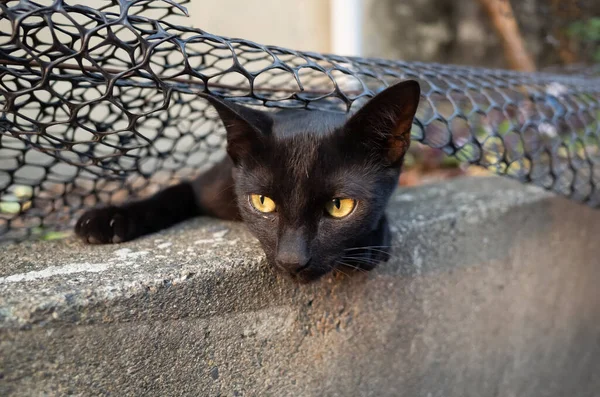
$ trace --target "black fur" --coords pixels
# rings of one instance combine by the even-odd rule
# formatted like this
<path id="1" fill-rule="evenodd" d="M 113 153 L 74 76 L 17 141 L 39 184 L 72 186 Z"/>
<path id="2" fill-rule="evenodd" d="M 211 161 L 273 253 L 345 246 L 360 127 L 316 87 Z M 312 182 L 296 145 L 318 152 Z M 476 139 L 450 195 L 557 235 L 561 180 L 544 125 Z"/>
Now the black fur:
<path id="1" fill-rule="evenodd" d="M 349 119 L 344 115 L 318 111 L 285 110 L 275 113 L 262 112 L 206 96 L 218 112 L 227 129 L 228 157 L 193 182 L 173 186 L 146 200 L 130 203 L 120 207 L 108 207 L 88 211 L 77 223 L 76 232 L 83 240 L 92 243 L 114 243 L 128 240 L 163 229 L 183 220 L 202 214 L 230 220 L 243 220 L 260 242 L 270 263 L 299 281 L 312 281 L 340 266 L 358 267 L 369 270 L 382 260 L 387 260 L 390 237 L 385 211 L 388 200 L 397 185 L 403 158 L 410 143 L 410 130 L 419 99 L 419 85 L 414 81 L 406 81 L 395 85 L 381 92 Z M 345 218 L 335 219 L 325 213 L 325 204 L 336 197 L 356 199 L 357 205 L 353 212 Z M 260 213 L 248 202 L 251 194 L 267 195 L 277 204 L 276 212 Z"/>

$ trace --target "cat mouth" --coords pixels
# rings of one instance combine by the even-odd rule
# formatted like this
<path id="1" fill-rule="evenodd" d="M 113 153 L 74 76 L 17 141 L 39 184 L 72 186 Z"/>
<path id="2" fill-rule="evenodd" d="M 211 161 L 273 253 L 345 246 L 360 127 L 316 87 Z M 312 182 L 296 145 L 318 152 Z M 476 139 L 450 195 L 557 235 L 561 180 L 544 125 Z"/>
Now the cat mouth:
<path id="1" fill-rule="evenodd" d="M 333 266 L 322 267 L 324 266 L 317 265 L 315 261 L 311 260 L 305 265 L 303 267 L 292 273 L 287 274 L 295 281 L 301 284 L 307 284 L 316 281 L 323 276 L 327 274 L 333 270 Z"/>
<path id="2" fill-rule="evenodd" d="M 341 255 L 328 260 L 318 261 L 312 259 L 304 265 L 292 272 L 284 270 L 277 266 L 275 267 L 288 278 L 301 284 L 308 284 L 316 281 L 329 273 L 338 271 L 343 274 L 350 275 L 353 273 L 364 273 L 372 270 L 382 262 L 386 262 L 389 258 L 389 253 L 384 251 L 363 250 L 359 254 L 353 253 L 350 255 Z"/>
<path id="3" fill-rule="evenodd" d="M 364 273 L 373 269 L 384 259 L 376 259 L 372 258 L 368 261 L 362 260 L 345 260 L 337 259 L 331 260 L 329 265 L 323 266 L 318 266 L 313 263 L 305 266 L 296 272 L 290 275 L 295 281 L 304 284 L 314 282 L 326 275 L 333 272 L 339 272 L 350 277 L 352 273 Z"/>
<path id="4" fill-rule="evenodd" d="M 295 281 L 301 284 L 306 284 L 314 282 L 330 272 L 333 269 L 328 269 L 316 268 L 307 268 L 300 272 L 293 274 L 292 277 Z"/>

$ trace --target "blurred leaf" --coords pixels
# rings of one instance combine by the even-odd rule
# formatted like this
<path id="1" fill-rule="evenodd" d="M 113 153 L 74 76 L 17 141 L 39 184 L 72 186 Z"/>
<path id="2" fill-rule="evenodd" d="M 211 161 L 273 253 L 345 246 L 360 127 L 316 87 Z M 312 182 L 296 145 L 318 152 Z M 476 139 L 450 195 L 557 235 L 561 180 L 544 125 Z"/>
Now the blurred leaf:
<path id="1" fill-rule="evenodd" d="M 504 135 L 508 133 L 510 130 L 511 124 L 509 120 L 505 120 L 501 122 L 498 127 L 498 132 L 500 135 Z"/>
<path id="2" fill-rule="evenodd" d="M 577 21 L 570 24 L 570 25 L 567 29 L 567 35 L 568 35 L 573 38 L 576 38 L 581 36 L 583 31 L 585 30 L 584 27 L 584 23 L 581 21 Z"/>
<path id="3" fill-rule="evenodd" d="M 457 158 L 453 156 L 445 156 L 442 160 L 441 165 L 445 168 L 456 168 L 460 166 L 462 162 Z"/>
<path id="4" fill-rule="evenodd" d="M 17 202 L 0 202 L 0 213 L 11 214 L 18 214 L 20 211 L 21 207 L 19 203 Z"/>
<path id="5" fill-rule="evenodd" d="M 416 162 L 415 156 L 411 153 L 409 151 L 404 157 L 404 167 L 410 168 L 411 167 L 415 166 Z"/>
<path id="6" fill-rule="evenodd" d="M 567 33 L 571 38 L 575 38 L 584 41 L 591 42 L 595 42 L 600 41 L 600 17 L 589 18 L 587 21 L 578 21 L 571 23 L 567 29 Z"/>
<path id="7" fill-rule="evenodd" d="M 30 187 L 32 186 L 21 185 L 17 185 L 14 189 L 14 193 L 17 198 L 28 198 L 32 197 L 33 191 L 34 190 Z"/>
<path id="8" fill-rule="evenodd" d="M 50 241 L 54 240 L 63 239 L 69 236 L 71 232 L 48 232 L 41 236 L 41 239 L 45 241 Z"/>

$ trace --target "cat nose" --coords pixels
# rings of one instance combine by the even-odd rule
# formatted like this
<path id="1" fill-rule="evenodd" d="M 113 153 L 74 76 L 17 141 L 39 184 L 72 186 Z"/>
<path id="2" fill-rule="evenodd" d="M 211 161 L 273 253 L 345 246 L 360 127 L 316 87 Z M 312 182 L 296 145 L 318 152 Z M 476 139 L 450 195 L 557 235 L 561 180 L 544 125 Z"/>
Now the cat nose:
<path id="1" fill-rule="evenodd" d="M 307 240 L 302 230 L 291 230 L 290 229 L 283 231 L 278 242 L 277 253 L 275 259 L 276 265 L 283 270 L 292 273 L 297 273 L 309 264 L 310 258 L 310 254 Z"/>
<path id="2" fill-rule="evenodd" d="M 276 258 L 276 263 L 278 267 L 285 271 L 292 273 L 296 273 L 306 267 L 310 260 L 308 256 L 298 252 L 279 252 Z"/>

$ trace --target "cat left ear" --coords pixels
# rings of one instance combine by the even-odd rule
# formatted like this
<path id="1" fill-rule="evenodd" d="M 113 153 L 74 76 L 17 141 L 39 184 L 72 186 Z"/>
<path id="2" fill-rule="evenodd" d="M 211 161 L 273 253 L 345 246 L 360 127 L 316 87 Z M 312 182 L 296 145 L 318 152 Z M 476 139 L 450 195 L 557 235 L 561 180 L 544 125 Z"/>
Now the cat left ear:
<path id="1" fill-rule="evenodd" d="M 378 155 L 382 155 L 385 163 L 390 166 L 396 165 L 401 162 L 410 144 L 410 133 L 413 120 L 420 100 L 420 87 L 418 82 L 413 80 L 407 80 L 389 87 L 374 97 L 345 123 L 344 132 L 347 138 L 364 145 L 369 150 L 376 150 Z"/>
<path id="2" fill-rule="evenodd" d="M 202 97 L 208 100 L 217 111 L 225 127 L 227 134 L 227 152 L 236 166 L 245 158 L 251 157 L 263 143 L 264 136 L 271 131 L 273 122 L 272 118 L 265 112 L 263 112 L 222 100 L 214 96 L 203 94 L 198 94 Z"/>

